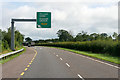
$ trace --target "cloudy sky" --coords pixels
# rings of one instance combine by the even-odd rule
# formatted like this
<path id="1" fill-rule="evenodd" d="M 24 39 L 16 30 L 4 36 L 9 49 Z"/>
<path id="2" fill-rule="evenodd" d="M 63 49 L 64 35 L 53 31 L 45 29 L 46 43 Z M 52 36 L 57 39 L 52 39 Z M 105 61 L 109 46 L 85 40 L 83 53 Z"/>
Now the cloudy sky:
<path id="1" fill-rule="evenodd" d="M 78 0 L 74 0 L 74 2 L 71 0 L 67 1 L 69 0 L 63 1 L 64 0 L 59 0 L 56 2 L 55 0 L 51 0 L 48 2 L 44 2 L 41 0 L 34 0 L 34 3 L 32 0 L 29 2 L 26 0 L 20 2 L 17 0 L 13 0 L 13 2 L 9 1 L 11 0 L 7 0 L 1 3 L 0 2 L 1 7 L 0 8 L 0 18 L 1 16 L 0 23 L 0 28 L 4 30 L 5 30 L 9 27 L 11 22 L 10 22 L 12 18 L 29 19 L 36 19 L 36 12 L 51 12 L 52 23 L 51 28 L 47 29 L 40 28 L 36 28 L 36 23 L 34 22 L 16 22 L 15 25 L 16 29 L 18 30 L 27 37 L 29 36 L 30 37 L 35 40 L 36 38 L 37 40 L 40 39 L 57 38 L 57 34 L 56 34 L 58 30 L 63 29 L 70 31 L 74 35 L 82 31 L 84 31 L 88 32 L 88 34 L 96 32 L 97 33 L 107 33 L 110 35 L 114 33 L 112 32 L 117 32 L 118 34 L 118 0 Z"/>

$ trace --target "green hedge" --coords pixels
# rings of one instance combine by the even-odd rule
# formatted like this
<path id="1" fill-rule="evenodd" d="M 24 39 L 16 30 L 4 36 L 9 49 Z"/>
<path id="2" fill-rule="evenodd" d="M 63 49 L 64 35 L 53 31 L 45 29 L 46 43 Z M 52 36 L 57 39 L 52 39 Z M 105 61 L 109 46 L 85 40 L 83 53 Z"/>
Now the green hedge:
<path id="1" fill-rule="evenodd" d="M 83 51 L 89 51 L 94 53 L 98 53 L 99 55 L 99 53 L 112 55 L 113 56 L 120 56 L 120 42 L 116 41 L 87 41 L 83 42 L 64 42 L 50 43 L 43 43 L 35 44 L 35 46 L 51 46 L 60 47 L 72 49 Z"/>

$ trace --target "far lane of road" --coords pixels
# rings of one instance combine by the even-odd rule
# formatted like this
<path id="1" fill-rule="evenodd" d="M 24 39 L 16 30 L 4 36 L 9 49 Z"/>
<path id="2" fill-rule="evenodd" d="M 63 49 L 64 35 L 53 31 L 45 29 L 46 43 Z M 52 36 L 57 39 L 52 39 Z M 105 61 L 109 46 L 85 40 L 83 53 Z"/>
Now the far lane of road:
<path id="1" fill-rule="evenodd" d="M 84 57 L 82 57 L 71 52 L 58 49 L 54 48 L 42 47 L 36 47 L 36 49 L 38 53 L 36 57 L 33 62 L 29 68 L 22 77 L 23 78 L 118 78 L 118 69 L 115 68 L 108 65 L 102 64 L 92 60 L 88 59 Z"/>

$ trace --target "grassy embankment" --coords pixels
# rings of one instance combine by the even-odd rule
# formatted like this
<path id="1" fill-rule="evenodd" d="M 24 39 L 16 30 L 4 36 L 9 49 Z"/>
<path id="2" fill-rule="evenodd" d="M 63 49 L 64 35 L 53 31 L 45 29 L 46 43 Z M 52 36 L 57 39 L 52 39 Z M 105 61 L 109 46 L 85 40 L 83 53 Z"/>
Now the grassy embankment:
<path id="1" fill-rule="evenodd" d="M 21 48 L 16 48 L 16 50 L 19 50 L 23 48 L 25 50 L 21 52 L 14 55 L 10 56 L 5 59 L 1 59 L 0 62 L 0 64 L 3 64 L 15 58 L 20 55 L 26 51 L 26 48 L 24 47 L 19 47 Z M 13 52 L 10 50 L 5 51 L 3 52 L 4 54 L 9 52 Z"/>
<path id="2" fill-rule="evenodd" d="M 5 54 L 13 51 L 9 48 L 9 49 L 2 51 L 2 53 L 0 53 L 0 55 L 3 54 Z M 19 50 L 23 48 L 24 47 L 16 47 L 15 50 Z"/>
<path id="3" fill-rule="evenodd" d="M 111 62 L 118 64 L 120 64 L 120 55 L 119 57 L 120 52 L 119 54 L 120 50 L 119 52 L 120 47 L 120 43 L 117 41 L 87 41 L 85 42 L 65 42 L 49 43 L 40 43 L 35 45 L 38 46 L 46 46 L 53 47 L 69 51 L 79 54 L 80 54 L 92 57 L 100 59 Z"/>
<path id="4" fill-rule="evenodd" d="M 107 61 L 112 62 L 118 64 L 120 64 L 120 58 L 119 57 L 111 56 L 107 54 L 98 54 L 90 52 L 82 51 L 81 51 L 70 49 L 58 47 L 54 47 L 52 48 L 56 48 L 68 51 L 73 52 L 75 53 L 84 55 L 96 58 Z"/>

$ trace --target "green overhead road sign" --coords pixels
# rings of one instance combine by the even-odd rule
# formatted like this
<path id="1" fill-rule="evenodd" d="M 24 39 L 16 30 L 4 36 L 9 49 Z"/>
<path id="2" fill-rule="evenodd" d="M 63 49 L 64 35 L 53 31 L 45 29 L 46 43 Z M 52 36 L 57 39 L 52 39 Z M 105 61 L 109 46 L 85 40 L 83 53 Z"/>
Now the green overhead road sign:
<path id="1" fill-rule="evenodd" d="M 51 12 L 37 12 L 37 28 L 51 28 Z"/>

